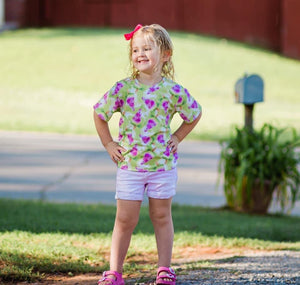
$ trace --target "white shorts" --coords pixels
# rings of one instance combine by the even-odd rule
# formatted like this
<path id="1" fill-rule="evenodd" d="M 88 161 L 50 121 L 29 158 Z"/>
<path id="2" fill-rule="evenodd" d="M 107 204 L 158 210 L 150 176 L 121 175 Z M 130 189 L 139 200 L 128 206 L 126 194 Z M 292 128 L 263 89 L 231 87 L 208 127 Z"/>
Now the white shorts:
<path id="1" fill-rule="evenodd" d="M 141 172 L 131 171 L 125 170 L 118 168 L 117 174 L 116 185 L 116 192 L 115 199 L 143 201 L 144 193 L 146 193 L 148 197 L 158 199 L 168 199 L 172 197 L 176 194 L 177 174 L 177 168 L 170 170 L 166 171 L 154 172 Z"/>

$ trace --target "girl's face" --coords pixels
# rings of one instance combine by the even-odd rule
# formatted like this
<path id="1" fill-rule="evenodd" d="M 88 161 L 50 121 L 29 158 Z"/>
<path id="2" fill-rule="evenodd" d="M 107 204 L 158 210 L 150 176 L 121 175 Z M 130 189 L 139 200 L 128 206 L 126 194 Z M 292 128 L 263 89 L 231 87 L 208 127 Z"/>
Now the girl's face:
<path id="1" fill-rule="evenodd" d="M 140 73 L 144 73 L 150 75 L 157 72 L 161 73 L 162 68 L 163 64 L 167 59 L 161 56 L 160 50 L 158 46 L 151 40 L 147 40 L 143 34 L 138 34 L 133 37 L 132 42 L 132 52 L 131 57 L 133 65 Z"/>

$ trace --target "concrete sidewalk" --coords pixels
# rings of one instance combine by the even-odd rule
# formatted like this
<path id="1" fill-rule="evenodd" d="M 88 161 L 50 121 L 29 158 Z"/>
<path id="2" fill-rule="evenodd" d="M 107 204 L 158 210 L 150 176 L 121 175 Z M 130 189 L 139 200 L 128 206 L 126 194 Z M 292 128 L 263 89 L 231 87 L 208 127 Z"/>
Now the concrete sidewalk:
<path id="1" fill-rule="evenodd" d="M 114 200 L 116 167 L 112 162 L 96 136 L 87 136 L 31 133 L 21 132 L 2 132 L 0 134 L 0 197 L 10 198 L 43 199 L 50 201 L 65 202 L 98 203 L 114 204 Z M 216 190 L 217 172 L 217 167 L 220 150 L 218 143 L 212 142 L 206 142 L 184 141 L 179 148 L 178 181 L 177 194 L 174 198 L 174 203 L 212 207 L 219 207 L 225 205 L 225 200 L 222 189 L 222 185 Z M 300 216 L 300 202 L 299 201 L 291 214 Z M 273 206 L 271 212 L 277 211 Z"/>

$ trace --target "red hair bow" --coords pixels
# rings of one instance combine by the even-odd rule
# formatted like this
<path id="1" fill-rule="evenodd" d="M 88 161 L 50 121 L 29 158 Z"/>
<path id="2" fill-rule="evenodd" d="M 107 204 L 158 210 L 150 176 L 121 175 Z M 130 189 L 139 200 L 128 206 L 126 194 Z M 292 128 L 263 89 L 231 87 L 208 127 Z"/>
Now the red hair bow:
<path id="1" fill-rule="evenodd" d="M 126 40 L 130 40 L 133 36 L 135 32 L 136 32 L 143 27 L 141 24 L 138 24 L 132 32 L 125 34 L 124 35 L 124 36 Z"/>

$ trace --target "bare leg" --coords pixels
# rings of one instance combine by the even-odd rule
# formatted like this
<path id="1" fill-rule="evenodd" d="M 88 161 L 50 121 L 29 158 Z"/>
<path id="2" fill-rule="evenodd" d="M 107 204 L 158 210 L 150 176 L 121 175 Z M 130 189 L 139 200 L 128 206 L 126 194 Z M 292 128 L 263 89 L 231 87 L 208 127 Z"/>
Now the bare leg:
<path id="1" fill-rule="evenodd" d="M 141 201 L 117 200 L 117 209 L 114 227 L 112 237 L 112 241 L 110 259 L 110 271 L 116 271 L 122 273 L 123 268 L 123 264 L 127 253 L 133 231 L 137 224 L 139 219 L 139 214 L 141 205 Z M 110 278 L 114 278 L 113 276 L 109 276 Z M 102 284 L 106 284 L 105 280 Z"/>
<path id="2" fill-rule="evenodd" d="M 127 253 L 133 231 L 137 224 L 139 219 L 139 214 L 141 205 L 141 201 L 117 200 L 117 209 L 115 223 L 112 237 L 112 241 L 110 261 L 110 269 L 121 273 L 123 268 L 123 263 Z"/>
<path id="3" fill-rule="evenodd" d="M 158 266 L 170 267 L 172 255 L 174 233 L 171 209 L 172 198 L 168 199 L 157 199 L 149 198 L 149 214 L 154 227 L 155 235 L 157 244 L 158 256 Z"/>

